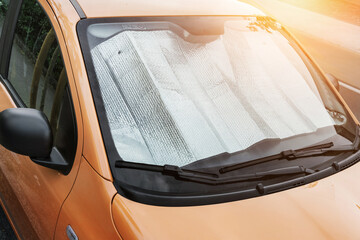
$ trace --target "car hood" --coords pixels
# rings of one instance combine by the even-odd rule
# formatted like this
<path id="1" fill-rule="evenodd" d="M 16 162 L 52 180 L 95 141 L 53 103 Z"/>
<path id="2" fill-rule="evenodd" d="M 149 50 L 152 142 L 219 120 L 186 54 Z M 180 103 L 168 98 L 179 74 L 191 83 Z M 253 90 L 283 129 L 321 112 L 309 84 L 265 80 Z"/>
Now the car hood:
<path id="1" fill-rule="evenodd" d="M 213 205 L 185 207 L 161 207 L 142 204 L 128 200 L 120 195 L 116 195 L 113 202 L 112 210 L 114 222 L 121 236 L 125 239 L 261 239 L 360 239 L 360 164 L 357 164 L 341 172 L 313 183 L 288 190 L 260 197 Z"/>

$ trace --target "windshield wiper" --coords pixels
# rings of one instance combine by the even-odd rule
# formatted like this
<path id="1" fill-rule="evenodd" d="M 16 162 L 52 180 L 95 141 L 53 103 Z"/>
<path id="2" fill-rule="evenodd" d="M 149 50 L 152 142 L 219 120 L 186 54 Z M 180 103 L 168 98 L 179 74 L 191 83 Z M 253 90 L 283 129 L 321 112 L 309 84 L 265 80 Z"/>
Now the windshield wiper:
<path id="1" fill-rule="evenodd" d="M 137 169 L 163 173 L 161 174 L 172 176 L 177 178 L 191 181 L 195 182 L 208 184 L 212 185 L 225 184 L 246 181 L 266 177 L 273 176 L 294 175 L 303 173 L 307 174 L 311 174 L 315 172 L 314 170 L 300 166 L 294 166 L 281 168 L 267 171 L 238 175 L 234 176 L 222 177 L 218 174 L 209 172 L 204 172 L 193 170 L 188 169 L 184 169 L 180 167 L 172 165 L 166 165 L 162 166 L 147 164 L 142 164 L 123 161 L 116 161 L 115 167 L 120 168 L 124 168 Z"/>
<path id="2" fill-rule="evenodd" d="M 283 151 L 278 154 L 272 155 L 265 157 L 263 157 L 245 162 L 226 166 L 219 169 L 219 172 L 222 174 L 237 170 L 243 168 L 275 160 L 279 160 L 283 159 L 292 160 L 303 157 L 317 156 L 325 153 L 332 152 L 340 152 L 355 151 L 356 149 L 354 145 L 346 145 L 334 146 L 333 142 L 328 142 L 330 143 L 321 144 L 294 150 L 290 149 L 290 150 Z"/>

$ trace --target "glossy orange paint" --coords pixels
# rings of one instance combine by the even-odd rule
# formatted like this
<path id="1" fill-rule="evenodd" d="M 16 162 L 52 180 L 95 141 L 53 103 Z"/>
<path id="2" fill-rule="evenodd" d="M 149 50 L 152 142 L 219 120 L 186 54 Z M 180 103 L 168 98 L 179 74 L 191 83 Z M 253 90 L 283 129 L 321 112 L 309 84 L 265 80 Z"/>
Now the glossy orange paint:
<path id="1" fill-rule="evenodd" d="M 74 100 L 74 107 L 76 114 L 78 133 L 77 151 L 72 170 L 67 176 L 65 176 L 56 171 L 42 167 L 33 163 L 29 157 L 16 154 L 1 147 L 0 153 L 5 161 L 0 162 L 2 184 L 0 185 L 2 201 L 12 221 L 18 235 L 24 239 L 47 239 L 53 236 L 61 206 L 69 193 L 74 182 L 80 162 L 83 145 L 83 129 L 80 108 L 76 91 L 70 91 Z M 66 49 L 64 40 L 61 29 L 54 14 L 46 1 L 41 1 L 41 5 L 47 13 L 51 21 L 58 36 L 66 68 L 70 68 L 70 60 L 64 49 Z M 12 107 L 16 107 L 3 85 L 0 88 L 0 111 Z M 71 71 L 67 73 L 71 88 L 74 89 L 74 78 Z"/>
<path id="2" fill-rule="evenodd" d="M 76 80 L 74 85 L 77 92 L 81 111 L 84 130 L 84 143 L 83 154 L 93 168 L 103 177 L 111 181 L 112 177 L 108 163 L 100 129 L 99 126 L 91 91 L 87 75 L 85 66 L 83 61 L 82 54 L 76 30 L 76 23 L 80 20 L 78 15 L 70 1 L 65 0 L 61 1 L 55 0 L 48 0 L 54 11 L 61 26 L 69 58 L 71 62 L 71 66 L 69 67 L 72 71 Z M 103 159 L 100 161 L 97 159 Z"/>
<path id="3" fill-rule="evenodd" d="M 41 4 L 50 17 L 59 40 L 66 67 L 76 114 L 78 130 L 78 147 L 73 168 L 69 175 L 65 176 L 55 171 L 35 165 L 29 158 L 15 154 L 1 147 L 0 154 L 10 159 L 6 162 L 0 162 L 0 186 L 1 198 L 19 236 L 24 239 L 38 238 L 45 239 L 67 239 L 66 228 L 70 224 L 80 239 L 240 239 L 360 239 L 360 229 L 346 223 L 360 224 L 360 189 L 353 188 L 360 173 L 360 163 L 335 175 L 308 185 L 266 196 L 214 205 L 187 207 L 162 207 L 146 205 L 131 201 L 118 194 L 114 186 L 101 134 L 83 59 L 76 31 L 76 25 L 80 18 L 69 0 L 39 0 Z M 104 3 L 94 0 L 78 0 L 87 17 L 136 16 L 185 15 L 241 15 L 241 6 L 230 0 L 195 1 L 185 0 L 166 1 L 126 0 L 108 0 Z M 0 110 L 15 106 L 5 88 L 0 84 Z M 25 174 L 10 175 L 17 171 Z M 255 12 L 259 12 L 250 7 Z"/>
<path id="4" fill-rule="evenodd" d="M 59 216 L 59 220 L 56 232 L 55 239 L 66 239 L 66 228 L 69 224 L 73 228 L 80 240 L 81 239 L 120 239 L 120 236 L 115 227 L 111 215 L 111 204 L 116 192 L 113 183 L 105 179 L 98 175 L 85 159 L 83 159 L 75 185 L 69 197 L 66 201 Z"/>

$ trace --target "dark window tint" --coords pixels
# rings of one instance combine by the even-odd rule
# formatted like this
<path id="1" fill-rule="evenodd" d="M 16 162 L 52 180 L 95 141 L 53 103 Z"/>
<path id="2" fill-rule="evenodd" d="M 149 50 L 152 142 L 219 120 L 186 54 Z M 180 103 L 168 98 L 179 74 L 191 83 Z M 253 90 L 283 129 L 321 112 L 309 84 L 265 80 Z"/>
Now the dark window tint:
<path id="1" fill-rule="evenodd" d="M 10 61 L 10 65 L 8 79 L 25 105 L 31 108 L 35 108 L 44 112 L 49 119 L 55 138 L 55 145 L 65 157 L 70 158 L 74 157 L 76 143 L 75 124 L 71 98 L 69 93 L 67 76 L 60 49 L 55 32 L 47 16 L 40 5 L 34 0 L 24 0 L 16 26 Z"/>
<path id="2" fill-rule="evenodd" d="M 5 16 L 7 12 L 10 0 L 0 0 L 0 35 L 1 37 L 1 33 L 4 25 Z"/>

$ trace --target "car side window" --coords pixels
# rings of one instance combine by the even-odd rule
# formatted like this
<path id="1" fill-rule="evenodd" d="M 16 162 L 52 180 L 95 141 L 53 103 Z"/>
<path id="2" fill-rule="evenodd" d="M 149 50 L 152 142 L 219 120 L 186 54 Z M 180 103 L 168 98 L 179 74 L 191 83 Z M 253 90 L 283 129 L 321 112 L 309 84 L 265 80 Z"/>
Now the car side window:
<path id="1" fill-rule="evenodd" d="M 4 25 L 5 18 L 8 8 L 10 0 L 0 0 L 0 35 L 1 37 L 1 33 Z"/>
<path id="2" fill-rule="evenodd" d="M 75 155 L 76 147 L 76 127 L 72 101 L 69 89 L 66 71 L 63 61 L 59 44 L 54 30 L 49 19 L 42 8 L 36 0 L 24 0 L 20 12 L 19 17 L 16 24 L 14 40 L 12 46 L 8 79 L 11 84 L 23 102 L 27 107 L 34 108 L 44 112 L 49 120 L 54 136 L 54 140 L 55 146 L 60 152 L 66 160 L 72 162 Z"/>

